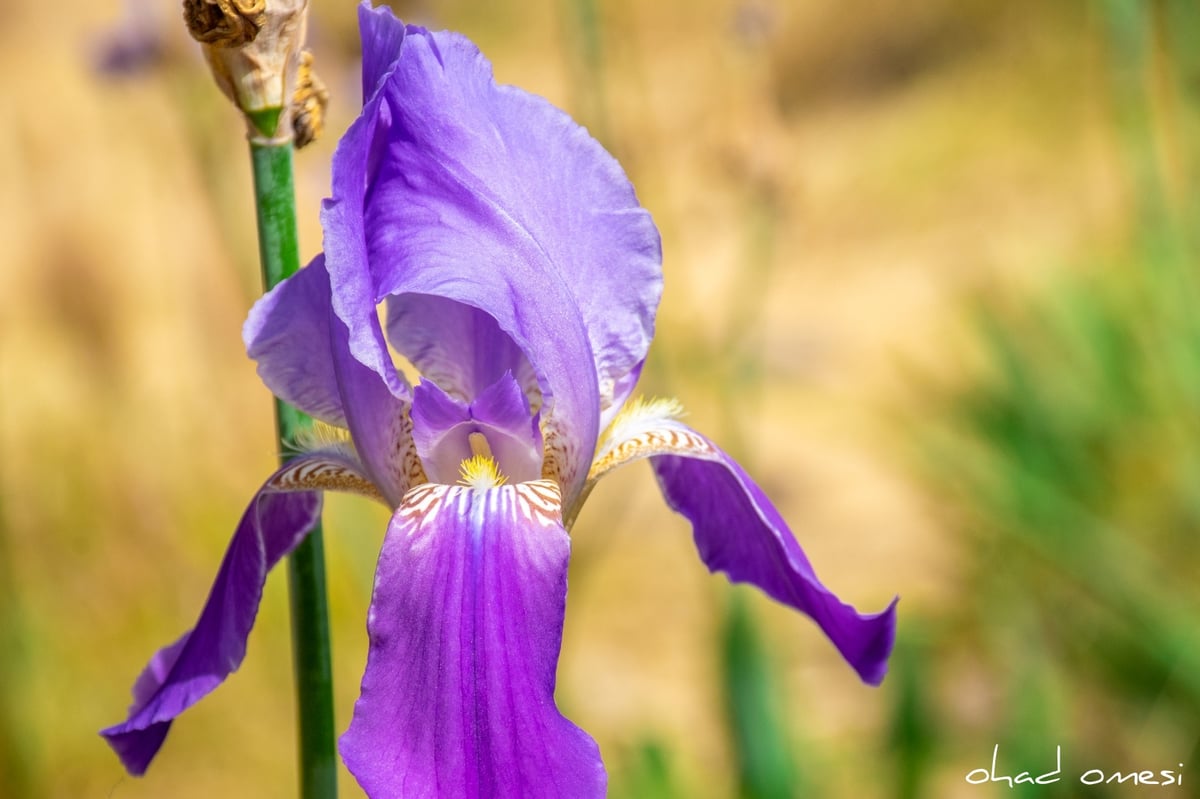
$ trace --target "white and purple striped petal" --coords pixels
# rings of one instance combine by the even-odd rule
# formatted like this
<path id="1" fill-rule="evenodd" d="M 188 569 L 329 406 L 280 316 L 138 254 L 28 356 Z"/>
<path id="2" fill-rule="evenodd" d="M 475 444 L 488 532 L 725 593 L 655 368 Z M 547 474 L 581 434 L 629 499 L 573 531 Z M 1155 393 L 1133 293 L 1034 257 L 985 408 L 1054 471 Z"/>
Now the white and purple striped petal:
<path id="1" fill-rule="evenodd" d="M 561 524 L 560 491 L 550 480 L 486 488 L 429 484 L 410 491 L 392 519 L 380 557 L 368 620 L 369 650 L 367 666 L 350 728 L 339 741 L 343 759 L 371 799 L 458 797 L 591 799 L 605 794 L 606 777 L 597 746 L 589 736 L 561 715 L 554 702 L 555 674 L 564 616 L 569 539 Z"/>

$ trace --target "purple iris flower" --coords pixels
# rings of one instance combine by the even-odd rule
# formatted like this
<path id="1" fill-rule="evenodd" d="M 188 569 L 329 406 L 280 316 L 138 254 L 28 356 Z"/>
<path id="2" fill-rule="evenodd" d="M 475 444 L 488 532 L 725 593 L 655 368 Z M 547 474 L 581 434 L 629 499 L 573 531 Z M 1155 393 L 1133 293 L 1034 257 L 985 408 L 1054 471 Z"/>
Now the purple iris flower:
<path id="1" fill-rule="evenodd" d="M 811 616 L 865 682 L 880 683 L 894 639 L 894 603 L 878 614 L 860 614 L 823 586 L 777 510 L 745 472 L 710 440 L 681 423 L 676 402 L 629 399 L 652 337 L 662 278 L 659 234 L 618 164 L 581 128 L 547 101 L 494 81 L 489 63 L 465 37 L 402 25 L 388 9 L 361 8 L 364 110 L 341 141 L 333 161 L 333 195 L 322 208 L 325 253 L 258 301 L 245 324 L 245 341 L 263 380 L 276 394 L 321 421 L 302 453 L 266 480 L 242 519 L 194 630 L 157 653 L 136 683 L 128 720 L 102 731 L 130 773 L 143 774 L 176 717 L 212 690 L 241 663 L 268 571 L 306 535 L 318 518 L 323 490 L 353 491 L 383 501 L 393 511 L 379 559 L 368 620 L 369 651 L 362 691 L 339 747 L 349 769 L 372 798 L 436 796 L 593 797 L 605 794 L 606 776 L 596 743 L 558 711 L 553 698 L 567 587 L 568 529 L 596 480 L 622 464 L 648 457 L 668 505 L 689 519 L 704 564 Z M 424 375 L 414 388 L 396 368 L 389 344 Z"/>

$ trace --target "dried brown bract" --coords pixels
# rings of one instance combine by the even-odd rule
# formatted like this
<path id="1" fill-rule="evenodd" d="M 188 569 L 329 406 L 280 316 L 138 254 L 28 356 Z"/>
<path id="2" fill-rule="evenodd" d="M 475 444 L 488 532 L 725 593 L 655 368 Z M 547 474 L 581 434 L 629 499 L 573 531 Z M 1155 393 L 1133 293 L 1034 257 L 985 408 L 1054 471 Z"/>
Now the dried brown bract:
<path id="1" fill-rule="evenodd" d="M 184 0 L 184 18 L 190 33 L 196 40 L 204 44 L 222 45 L 228 47 L 240 47 L 253 41 L 266 23 L 267 0 Z"/>
<path id="2" fill-rule="evenodd" d="M 323 129 L 325 112 L 329 99 L 329 93 L 324 84 L 312 69 L 313 57 L 311 51 L 305 50 L 301 54 L 296 88 L 291 107 L 293 129 L 296 147 L 301 148 L 314 141 L 319 137 Z"/>
<path id="3" fill-rule="evenodd" d="M 301 58 L 306 33 L 308 0 L 184 0 L 184 15 L 192 36 L 200 42 L 217 84 L 242 112 L 247 121 L 251 138 L 258 141 L 281 142 L 292 137 L 292 115 L 294 111 L 305 111 L 303 139 L 305 143 L 315 138 L 314 130 L 319 130 L 323 107 L 328 95 L 323 86 L 311 76 L 311 67 L 306 68 L 304 102 L 299 103 Z"/>

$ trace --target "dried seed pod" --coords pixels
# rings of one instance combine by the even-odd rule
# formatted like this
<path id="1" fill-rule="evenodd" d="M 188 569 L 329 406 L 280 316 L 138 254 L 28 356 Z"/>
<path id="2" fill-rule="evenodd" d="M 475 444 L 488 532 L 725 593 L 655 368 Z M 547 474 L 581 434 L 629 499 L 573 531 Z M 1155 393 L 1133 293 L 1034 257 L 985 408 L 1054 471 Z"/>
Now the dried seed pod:
<path id="1" fill-rule="evenodd" d="M 298 91 L 301 54 L 306 34 L 308 0 L 184 0 L 184 16 L 192 36 L 199 41 L 217 84 L 244 114 L 252 140 L 278 142 L 291 138 L 293 103 Z M 324 87 L 317 84 L 315 104 L 322 107 L 327 98 Z M 316 136 L 305 133 L 307 142 Z"/>
<path id="2" fill-rule="evenodd" d="M 266 21 L 267 0 L 184 0 L 184 18 L 191 36 L 201 43 L 231 47 L 240 47 L 254 40 Z"/>

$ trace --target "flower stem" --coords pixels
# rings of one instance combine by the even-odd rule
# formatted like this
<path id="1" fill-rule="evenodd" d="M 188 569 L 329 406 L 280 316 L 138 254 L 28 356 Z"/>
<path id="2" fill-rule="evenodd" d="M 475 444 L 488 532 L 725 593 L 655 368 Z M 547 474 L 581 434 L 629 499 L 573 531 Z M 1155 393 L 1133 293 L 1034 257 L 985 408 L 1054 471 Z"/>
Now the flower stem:
<path id="1" fill-rule="evenodd" d="M 330 642 L 321 523 L 288 557 L 288 567 L 293 659 L 297 704 L 301 799 L 335 799 L 337 792 L 337 764 L 334 731 Z M 266 144 L 252 141 L 250 145 L 254 179 L 260 257 L 264 283 L 269 290 L 299 269 L 298 238 L 295 213 L 292 142 Z M 308 416 L 276 399 L 276 419 L 280 443 L 295 441 L 296 432 L 312 423 Z M 281 450 L 281 461 L 289 457 Z"/>

